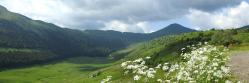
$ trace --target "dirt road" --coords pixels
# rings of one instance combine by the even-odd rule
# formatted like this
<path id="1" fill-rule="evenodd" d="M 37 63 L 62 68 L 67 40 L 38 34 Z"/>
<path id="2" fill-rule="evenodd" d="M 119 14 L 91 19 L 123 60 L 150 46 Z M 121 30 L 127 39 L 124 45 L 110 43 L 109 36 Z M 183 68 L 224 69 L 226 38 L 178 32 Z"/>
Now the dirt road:
<path id="1" fill-rule="evenodd" d="M 239 53 L 234 53 L 230 60 L 229 65 L 231 65 L 231 70 L 234 75 L 241 81 L 244 83 L 249 83 L 249 52 L 241 52 Z"/>

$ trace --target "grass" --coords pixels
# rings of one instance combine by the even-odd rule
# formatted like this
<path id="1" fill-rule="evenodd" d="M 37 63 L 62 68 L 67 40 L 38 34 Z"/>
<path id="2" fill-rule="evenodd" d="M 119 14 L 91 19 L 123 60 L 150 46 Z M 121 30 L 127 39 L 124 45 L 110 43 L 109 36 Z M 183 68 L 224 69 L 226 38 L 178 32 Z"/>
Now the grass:
<path id="1" fill-rule="evenodd" d="M 72 58 L 65 60 L 61 62 L 57 62 L 46 65 L 39 65 L 32 67 L 24 68 L 14 69 L 3 71 L 0 72 L 0 83 L 82 83 L 84 79 L 88 79 L 93 71 L 109 66 L 111 61 L 106 58 L 100 57 L 76 57 L 77 58 Z"/>
<path id="2" fill-rule="evenodd" d="M 130 83 L 128 82 L 132 83 L 134 82 L 133 79 L 134 74 L 133 76 L 133 74 L 125 75 L 124 74 L 121 67 L 120 68 L 120 63 L 116 62 L 119 64 L 115 64 L 109 67 L 98 70 L 99 72 L 103 73 L 98 76 L 94 78 L 88 78 L 84 80 L 84 81 L 88 83 L 89 82 L 96 82 L 96 83 L 101 81 L 101 80 L 106 78 L 108 76 L 113 76 L 112 80 L 110 80 L 114 83 L 121 83 L 125 82 L 126 83 Z M 177 55 L 173 53 L 175 52 L 171 53 L 162 53 L 164 54 L 163 57 L 161 57 L 159 58 L 166 59 L 166 61 L 172 62 L 179 61 L 177 58 L 178 57 L 173 55 Z M 245 45 L 241 47 L 239 46 L 233 46 L 229 49 L 231 49 L 230 52 L 240 52 L 242 48 L 244 51 L 248 51 L 249 50 L 248 46 Z M 237 80 L 236 77 L 230 76 L 232 77 L 228 79 L 231 79 L 235 81 Z M 131 57 L 131 56 L 126 57 L 129 58 L 124 60 L 132 60 Z M 241 48 L 238 50 L 232 50 L 235 48 Z M 164 74 L 160 75 L 158 76 L 164 76 L 162 75 Z M 135 58 L 134 55 L 133 58 Z M 138 83 L 140 83 L 139 81 Z M 158 61 L 158 58 L 157 59 Z"/>

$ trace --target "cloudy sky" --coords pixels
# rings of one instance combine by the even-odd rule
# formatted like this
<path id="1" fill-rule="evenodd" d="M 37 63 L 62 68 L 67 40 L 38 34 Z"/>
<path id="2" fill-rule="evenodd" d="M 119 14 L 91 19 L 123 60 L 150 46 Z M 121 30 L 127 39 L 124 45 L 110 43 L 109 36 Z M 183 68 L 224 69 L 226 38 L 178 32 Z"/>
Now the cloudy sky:
<path id="1" fill-rule="evenodd" d="M 221 29 L 228 28 L 238 27 L 246 25 L 249 25 L 249 0 L 0 0 L 0 4 L 10 10 L 10 11 L 19 13 L 36 20 L 42 20 L 48 22 L 53 23 L 62 27 L 84 30 L 87 29 L 112 30 L 115 30 L 125 32 L 133 32 L 146 33 L 155 31 L 164 27 L 172 23 L 178 23 L 193 29 L 206 30 L 212 28 L 217 28 Z"/>

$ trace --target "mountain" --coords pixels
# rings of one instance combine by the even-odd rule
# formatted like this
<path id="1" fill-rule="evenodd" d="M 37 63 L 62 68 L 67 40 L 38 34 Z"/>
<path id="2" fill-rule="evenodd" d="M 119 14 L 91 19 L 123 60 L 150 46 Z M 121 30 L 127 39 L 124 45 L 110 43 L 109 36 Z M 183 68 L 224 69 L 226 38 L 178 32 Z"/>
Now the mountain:
<path id="1" fill-rule="evenodd" d="M 245 28 L 248 29 L 249 27 L 249 25 L 241 27 L 241 29 Z"/>
<path id="2" fill-rule="evenodd" d="M 172 24 L 170 24 L 170 25 L 158 31 L 154 32 L 150 34 L 152 37 L 152 38 L 159 37 L 167 35 L 182 34 L 180 33 L 192 32 L 197 31 L 189 28 L 188 28 L 176 23 Z"/>
<path id="3" fill-rule="evenodd" d="M 183 33 L 191 32 L 195 32 L 197 30 L 195 30 L 188 28 L 176 23 L 173 23 L 162 29 L 161 30 L 150 33 L 136 33 L 126 32 L 122 32 L 110 30 L 105 31 L 101 30 L 85 30 L 84 32 L 88 33 L 88 34 L 93 37 L 89 37 L 92 38 L 98 38 L 96 39 L 101 38 L 99 39 L 104 38 L 109 38 L 106 40 L 120 39 L 118 40 L 126 41 L 123 43 L 130 44 L 135 42 L 139 42 L 149 40 L 163 36 L 172 35 L 177 35 Z"/>
<path id="4" fill-rule="evenodd" d="M 99 46 L 101 45 L 98 45 L 102 43 L 97 43 L 100 42 L 99 40 L 101 40 L 101 42 L 105 42 L 107 43 L 105 44 L 101 44 L 103 45 L 111 45 L 106 47 L 113 47 L 110 49 L 116 48 L 114 49 L 118 49 L 128 46 L 130 44 L 143 41 L 147 40 L 150 38 L 146 35 L 148 34 L 140 33 L 136 33 L 126 32 L 122 32 L 110 30 L 103 31 L 101 30 L 85 30 L 84 32 L 90 39 L 91 40 L 95 40 L 92 42 L 96 42 L 94 43 Z"/>
<path id="5" fill-rule="evenodd" d="M 25 16 L 15 13 L 8 11 L 5 7 L 0 6 L 0 63 L 0 67 L 13 66 L 20 66 L 28 64 L 32 64 L 44 62 L 51 61 L 55 59 L 60 59 L 68 57 L 77 56 L 92 56 L 90 57 L 99 56 L 104 57 L 114 51 L 125 47 L 131 44 L 144 41 L 153 39 L 157 37 L 169 35 L 175 35 L 180 33 L 191 32 L 195 30 L 187 30 L 183 27 L 175 26 L 171 25 L 157 32 L 147 34 L 139 33 L 122 32 L 114 31 L 88 30 L 84 31 L 62 28 L 51 23 L 47 23 L 39 20 L 33 20 Z M 179 29 L 184 29 L 184 31 L 182 31 Z M 178 29 L 180 32 L 177 32 Z M 173 32 L 169 32 L 172 30 Z"/>

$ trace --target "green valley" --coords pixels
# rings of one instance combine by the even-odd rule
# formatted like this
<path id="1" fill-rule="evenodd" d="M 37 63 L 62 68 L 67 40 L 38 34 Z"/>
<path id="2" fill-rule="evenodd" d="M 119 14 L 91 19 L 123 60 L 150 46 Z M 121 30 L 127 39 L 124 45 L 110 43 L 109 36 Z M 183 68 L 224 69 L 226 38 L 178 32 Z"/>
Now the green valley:
<path id="1" fill-rule="evenodd" d="M 30 65 L 44 63 L 48 62 L 52 60 L 58 60 L 69 57 L 80 56 L 103 57 L 107 56 L 110 53 L 117 50 L 125 47 L 131 44 L 148 40 L 165 35 L 169 35 L 178 34 L 186 32 L 191 32 L 196 31 L 185 27 L 178 24 L 173 24 L 167 27 L 166 26 L 167 30 L 161 30 L 157 32 L 145 34 L 140 33 L 136 33 L 112 31 L 88 30 L 83 31 L 64 28 L 62 28 L 53 24 L 37 20 L 33 20 L 25 16 L 15 13 L 8 11 L 5 7 L 0 6 L 0 11 L 1 9 L 0 16 L 0 47 L 3 49 L 8 49 L 4 52 L 0 53 L 0 59 L 1 57 L 0 65 L 0 69 L 6 67 L 14 67 Z M 171 31 L 175 25 L 176 26 L 183 31 L 177 32 L 171 32 Z M 31 51 L 21 51 L 23 49 L 27 49 Z M 14 49 L 15 52 L 7 50 L 9 49 Z M 36 49 L 37 51 L 32 52 Z"/>
<path id="2" fill-rule="evenodd" d="M 217 4 L 220 6 L 210 5 L 212 1 L 203 3 L 199 5 L 198 2 L 180 4 L 176 4 L 177 1 L 154 2 L 138 1 L 140 3 L 144 3 L 138 6 L 137 2 L 129 1 L 122 1 L 111 4 L 116 1 L 101 2 L 98 0 L 89 1 L 87 0 L 76 3 L 64 0 L 53 1 L 41 3 L 29 8 L 21 8 L 23 5 L 0 2 L 0 83 L 243 83 L 247 83 L 249 77 L 248 66 L 247 66 L 249 54 L 249 23 L 240 13 L 246 9 L 249 5 L 247 2 L 242 0 L 240 6 L 236 6 Z M 24 1 L 25 3 L 38 4 L 31 1 Z M 214 10 L 212 8 L 224 6 L 224 8 L 218 8 Z M 222 12 L 229 12 L 227 15 Z M 126 5 L 132 3 L 136 5 Z M 35 11 L 36 6 L 39 10 Z M 163 2 L 165 6 L 161 7 Z M 15 6 L 20 8 L 14 8 Z"/>

